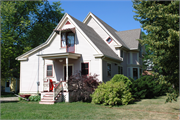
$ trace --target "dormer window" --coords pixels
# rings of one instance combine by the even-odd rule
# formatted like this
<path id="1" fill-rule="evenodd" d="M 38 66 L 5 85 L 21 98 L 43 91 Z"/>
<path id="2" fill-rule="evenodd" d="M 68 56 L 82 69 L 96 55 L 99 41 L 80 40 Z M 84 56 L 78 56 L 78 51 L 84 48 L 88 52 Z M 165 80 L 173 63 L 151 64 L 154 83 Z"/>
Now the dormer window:
<path id="1" fill-rule="evenodd" d="M 112 41 L 113 40 L 109 37 L 106 41 L 110 44 Z"/>

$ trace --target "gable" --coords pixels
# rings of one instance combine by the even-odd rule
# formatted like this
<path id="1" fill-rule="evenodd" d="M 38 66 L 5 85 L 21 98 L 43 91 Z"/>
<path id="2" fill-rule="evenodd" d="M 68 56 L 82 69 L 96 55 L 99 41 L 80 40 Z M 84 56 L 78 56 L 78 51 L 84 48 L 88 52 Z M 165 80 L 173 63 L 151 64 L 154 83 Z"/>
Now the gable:
<path id="1" fill-rule="evenodd" d="M 58 39 L 60 39 L 60 36 L 56 34 L 57 33 L 53 31 L 52 33 L 46 41 L 47 42 L 45 42 L 33 49 L 27 52 L 16 58 L 16 60 L 26 60 L 26 58 L 35 52 L 36 52 L 41 49 L 42 49 L 46 52 L 54 52 L 52 51 L 60 52 L 60 50 L 58 50 L 58 48 L 60 44 Z M 75 27 L 77 31 L 82 32 L 80 33 L 84 36 L 84 40 L 87 40 L 88 42 L 91 46 L 96 52 L 96 54 L 102 54 L 102 52 L 95 46 L 93 42 L 90 41 L 90 40 L 77 25 L 67 13 L 66 13 L 61 20 L 58 25 L 57 25 L 55 29 L 62 29 L 60 30 L 65 29 Z M 56 44 L 51 44 L 54 42 Z M 48 50 L 45 50 L 46 49 Z"/>
<path id="2" fill-rule="evenodd" d="M 122 39 L 116 34 L 117 31 L 106 23 L 96 16 L 90 12 L 87 16 L 83 22 L 84 22 L 86 25 L 88 21 L 89 23 L 89 19 L 92 17 L 96 22 L 109 36 L 114 39 L 114 40 L 118 46 L 122 46 L 128 49 L 127 45 L 126 45 Z"/>

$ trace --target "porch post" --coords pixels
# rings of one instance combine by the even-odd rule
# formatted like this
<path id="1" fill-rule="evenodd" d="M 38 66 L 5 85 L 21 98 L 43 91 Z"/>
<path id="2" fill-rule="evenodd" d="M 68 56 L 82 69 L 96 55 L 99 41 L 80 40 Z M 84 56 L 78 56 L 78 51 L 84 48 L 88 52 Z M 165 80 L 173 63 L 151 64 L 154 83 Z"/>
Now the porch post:
<path id="1" fill-rule="evenodd" d="M 66 57 L 66 83 L 68 80 L 68 57 Z"/>

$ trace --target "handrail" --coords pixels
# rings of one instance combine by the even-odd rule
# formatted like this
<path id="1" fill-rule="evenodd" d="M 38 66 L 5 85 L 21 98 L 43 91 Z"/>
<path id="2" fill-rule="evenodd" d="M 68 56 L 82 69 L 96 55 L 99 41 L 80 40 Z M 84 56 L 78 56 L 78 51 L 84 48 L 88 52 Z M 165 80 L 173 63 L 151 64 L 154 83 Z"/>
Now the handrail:
<path id="1" fill-rule="evenodd" d="M 53 89 L 53 95 L 54 101 L 55 99 L 61 90 L 63 90 L 62 81 L 60 81 Z"/>

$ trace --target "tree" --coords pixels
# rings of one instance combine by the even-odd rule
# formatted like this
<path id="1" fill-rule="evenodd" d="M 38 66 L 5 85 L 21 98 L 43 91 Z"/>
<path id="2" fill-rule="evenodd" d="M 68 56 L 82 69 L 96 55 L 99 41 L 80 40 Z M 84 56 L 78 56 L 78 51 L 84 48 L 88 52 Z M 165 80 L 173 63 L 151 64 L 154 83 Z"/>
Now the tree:
<path id="1" fill-rule="evenodd" d="M 172 85 L 175 92 L 172 94 L 167 94 L 169 95 L 167 101 L 172 101 L 173 98 L 176 102 L 179 92 L 179 50 L 178 52 L 179 44 L 179 1 L 173 0 L 175 1 L 134 1 L 133 4 L 135 11 L 134 11 L 137 15 L 134 16 L 134 19 L 138 21 L 142 24 L 142 28 L 147 31 L 148 35 L 143 40 L 139 40 L 141 44 L 147 44 L 149 48 L 149 50 L 154 54 L 149 54 L 148 57 L 152 60 L 154 64 L 157 68 L 155 75 L 158 76 L 159 81 L 163 81 Z"/>
<path id="2" fill-rule="evenodd" d="M 5 1 L 1 2 L 1 72 L 2 78 L 14 77 L 19 78 L 19 62 L 15 60 L 16 57 L 33 48 L 37 46 L 46 40 L 53 30 L 57 24 L 60 19 L 61 19 L 63 15 L 64 14 L 60 12 L 64 10 L 60 8 L 60 2 L 55 2 L 51 6 L 48 1 L 44 1 L 40 0 L 38 1 Z"/>
<path id="3" fill-rule="evenodd" d="M 14 77 L 18 78 L 19 76 L 19 62 L 15 61 L 15 58 L 22 53 L 23 50 L 26 45 L 26 43 L 23 39 L 28 30 L 31 26 L 30 25 L 30 20 L 29 15 L 30 13 L 34 13 L 37 9 L 37 7 L 41 5 L 43 3 L 39 1 L 26 2 L 14 1 L 4 1 L 2 2 L 1 3 L 1 72 L 2 78 Z"/>

